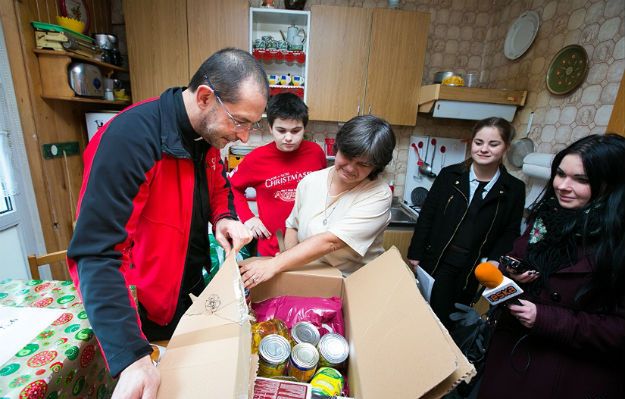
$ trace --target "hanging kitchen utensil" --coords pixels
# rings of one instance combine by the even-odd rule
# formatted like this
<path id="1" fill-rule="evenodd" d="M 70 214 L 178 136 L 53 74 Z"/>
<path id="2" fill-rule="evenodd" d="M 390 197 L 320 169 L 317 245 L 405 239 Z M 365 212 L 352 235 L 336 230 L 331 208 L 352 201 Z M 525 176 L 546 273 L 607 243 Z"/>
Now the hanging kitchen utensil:
<path id="1" fill-rule="evenodd" d="M 436 178 L 437 174 L 433 172 L 434 162 L 436 151 L 437 144 L 437 140 L 435 138 L 431 138 L 431 143 L 433 146 L 432 156 L 430 164 L 430 171 L 428 175 L 428 177 L 432 178 Z"/>
<path id="2" fill-rule="evenodd" d="M 423 163 L 419 151 L 419 147 L 413 143 L 412 142 L 411 146 L 414 150 L 417 156 L 417 163 L 416 176 L 412 176 L 414 177 L 418 180 L 421 180 L 421 174 L 419 168 Z M 422 142 L 420 142 L 419 143 L 422 147 Z"/>
<path id="3" fill-rule="evenodd" d="M 523 161 L 525 157 L 530 153 L 534 152 L 534 143 L 529 137 L 534 116 L 534 112 L 531 112 L 528 119 L 528 123 L 525 137 L 512 143 L 508 152 L 508 159 L 511 165 L 517 168 L 521 168 L 523 165 Z"/>
<path id="4" fill-rule="evenodd" d="M 411 198 L 412 206 L 421 207 L 422 207 L 428 194 L 428 190 L 426 188 L 422 187 L 415 187 L 411 192 Z"/>
<path id="5" fill-rule="evenodd" d="M 431 165 L 425 161 L 424 161 L 420 164 L 418 168 L 420 173 L 426 176 L 429 176 L 432 171 Z M 426 151 L 424 159 L 427 160 L 428 155 L 429 151 L 429 144 L 427 149 L 426 147 Z"/>
<path id="6" fill-rule="evenodd" d="M 442 154 L 442 160 L 441 169 L 445 167 L 446 151 L 446 147 L 443 145 L 440 150 Z"/>

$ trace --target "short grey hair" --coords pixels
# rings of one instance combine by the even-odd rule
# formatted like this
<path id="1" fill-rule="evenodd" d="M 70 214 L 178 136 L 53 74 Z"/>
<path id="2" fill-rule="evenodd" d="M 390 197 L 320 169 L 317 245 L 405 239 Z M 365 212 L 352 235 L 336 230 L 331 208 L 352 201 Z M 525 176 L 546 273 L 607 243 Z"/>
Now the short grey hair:
<path id="1" fill-rule="evenodd" d="M 268 98 L 269 92 L 269 86 L 266 74 L 263 68 L 257 60 L 249 52 L 234 48 L 225 48 L 213 54 L 201 65 L 192 78 L 189 84 L 190 91 L 195 92 L 200 85 L 210 83 L 211 88 L 215 91 L 222 100 L 229 103 L 237 103 L 240 99 L 240 87 L 243 82 L 252 79 L 256 84 L 266 98 Z"/>
<path id="2" fill-rule="evenodd" d="M 349 158 L 354 158 L 361 157 L 367 159 L 374 167 L 368 178 L 374 181 L 392 159 L 393 153 L 396 143 L 395 136 L 390 124 L 383 119 L 372 115 L 355 116 L 343 125 L 337 133 L 334 148 L 335 154 L 338 150 L 343 155 Z"/>

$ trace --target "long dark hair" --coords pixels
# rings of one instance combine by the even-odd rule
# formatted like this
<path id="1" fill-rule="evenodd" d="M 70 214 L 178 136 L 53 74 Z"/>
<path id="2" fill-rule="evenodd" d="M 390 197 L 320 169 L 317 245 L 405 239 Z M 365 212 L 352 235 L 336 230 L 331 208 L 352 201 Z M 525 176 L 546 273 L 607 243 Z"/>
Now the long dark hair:
<path id="1" fill-rule="evenodd" d="M 577 213 L 583 217 L 571 218 L 563 224 L 562 229 L 558 234 L 562 237 L 575 235 L 579 236 L 577 242 L 583 244 L 582 253 L 592 257 L 596 268 L 591 283 L 578 293 L 578 298 L 587 293 L 601 297 L 602 305 L 609 307 L 623 304 L 625 295 L 625 138 L 615 134 L 591 135 L 574 142 L 555 156 L 551 166 L 551 175 L 541 198 L 534 207 L 530 215 L 530 220 L 534 221 L 555 197 L 553 183 L 559 167 L 564 157 L 571 154 L 579 155 L 591 188 L 591 197 L 588 203 Z M 588 244 L 590 248 L 584 248 Z"/>

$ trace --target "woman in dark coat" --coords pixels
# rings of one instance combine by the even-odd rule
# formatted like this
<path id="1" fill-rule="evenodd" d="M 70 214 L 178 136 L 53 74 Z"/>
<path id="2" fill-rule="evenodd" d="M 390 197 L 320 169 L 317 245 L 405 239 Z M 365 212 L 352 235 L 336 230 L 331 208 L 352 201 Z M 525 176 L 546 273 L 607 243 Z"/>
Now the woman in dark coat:
<path id="1" fill-rule="evenodd" d="M 520 305 L 510 305 L 501 312 L 489 351 L 478 398 L 563 398 L 598 399 L 625 398 L 625 170 L 625 138 L 615 135 L 592 135 L 577 141 L 556 155 L 551 168 L 551 178 L 543 197 L 533 209 L 526 232 L 515 244 L 511 255 L 522 260 L 530 270 L 509 276 L 521 283 L 525 293 Z"/>
<path id="2" fill-rule="evenodd" d="M 448 317 L 454 310 L 454 303 L 469 304 L 475 299 L 478 283 L 472 271 L 482 258 L 496 260 L 511 249 L 513 241 L 520 235 L 520 223 L 524 206 L 525 188 L 522 182 L 509 174 L 501 163 L 512 139 L 513 129 L 508 121 L 494 117 L 479 121 L 472 130 L 471 157 L 465 162 L 444 168 L 434 182 L 420 213 L 407 256 L 415 271 L 419 266 L 435 278 L 430 300 L 430 306 L 449 330 L 453 322 Z"/>

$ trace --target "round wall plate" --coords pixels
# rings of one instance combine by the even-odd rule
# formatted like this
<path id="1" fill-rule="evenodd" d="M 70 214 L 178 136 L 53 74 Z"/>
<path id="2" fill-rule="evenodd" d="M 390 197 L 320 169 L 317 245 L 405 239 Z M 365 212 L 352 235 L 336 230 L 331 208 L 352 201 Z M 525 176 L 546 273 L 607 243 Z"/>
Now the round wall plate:
<path id="1" fill-rule="evenodd" d="M 517 18 L 508 30 L 504 45 L 504 54 L 508 59 L 513 60 L 517 59 L 527 51 L 533 42 L 537 34 L 540 24 L 540 17 L 535 11 L 526 11 Z"/>
<path id="2" fill-rule="evenodd" d="M 588 56 L 586 51 L 581 45 L 569 45 L 560 50 L 553 58 L 549 66 L 546 78 L 546 84 L 547 88 L 551 93 L 559 95 L 565 94 L 570 92 L 582 84 L 586 76 L 588 69 Z"/>

